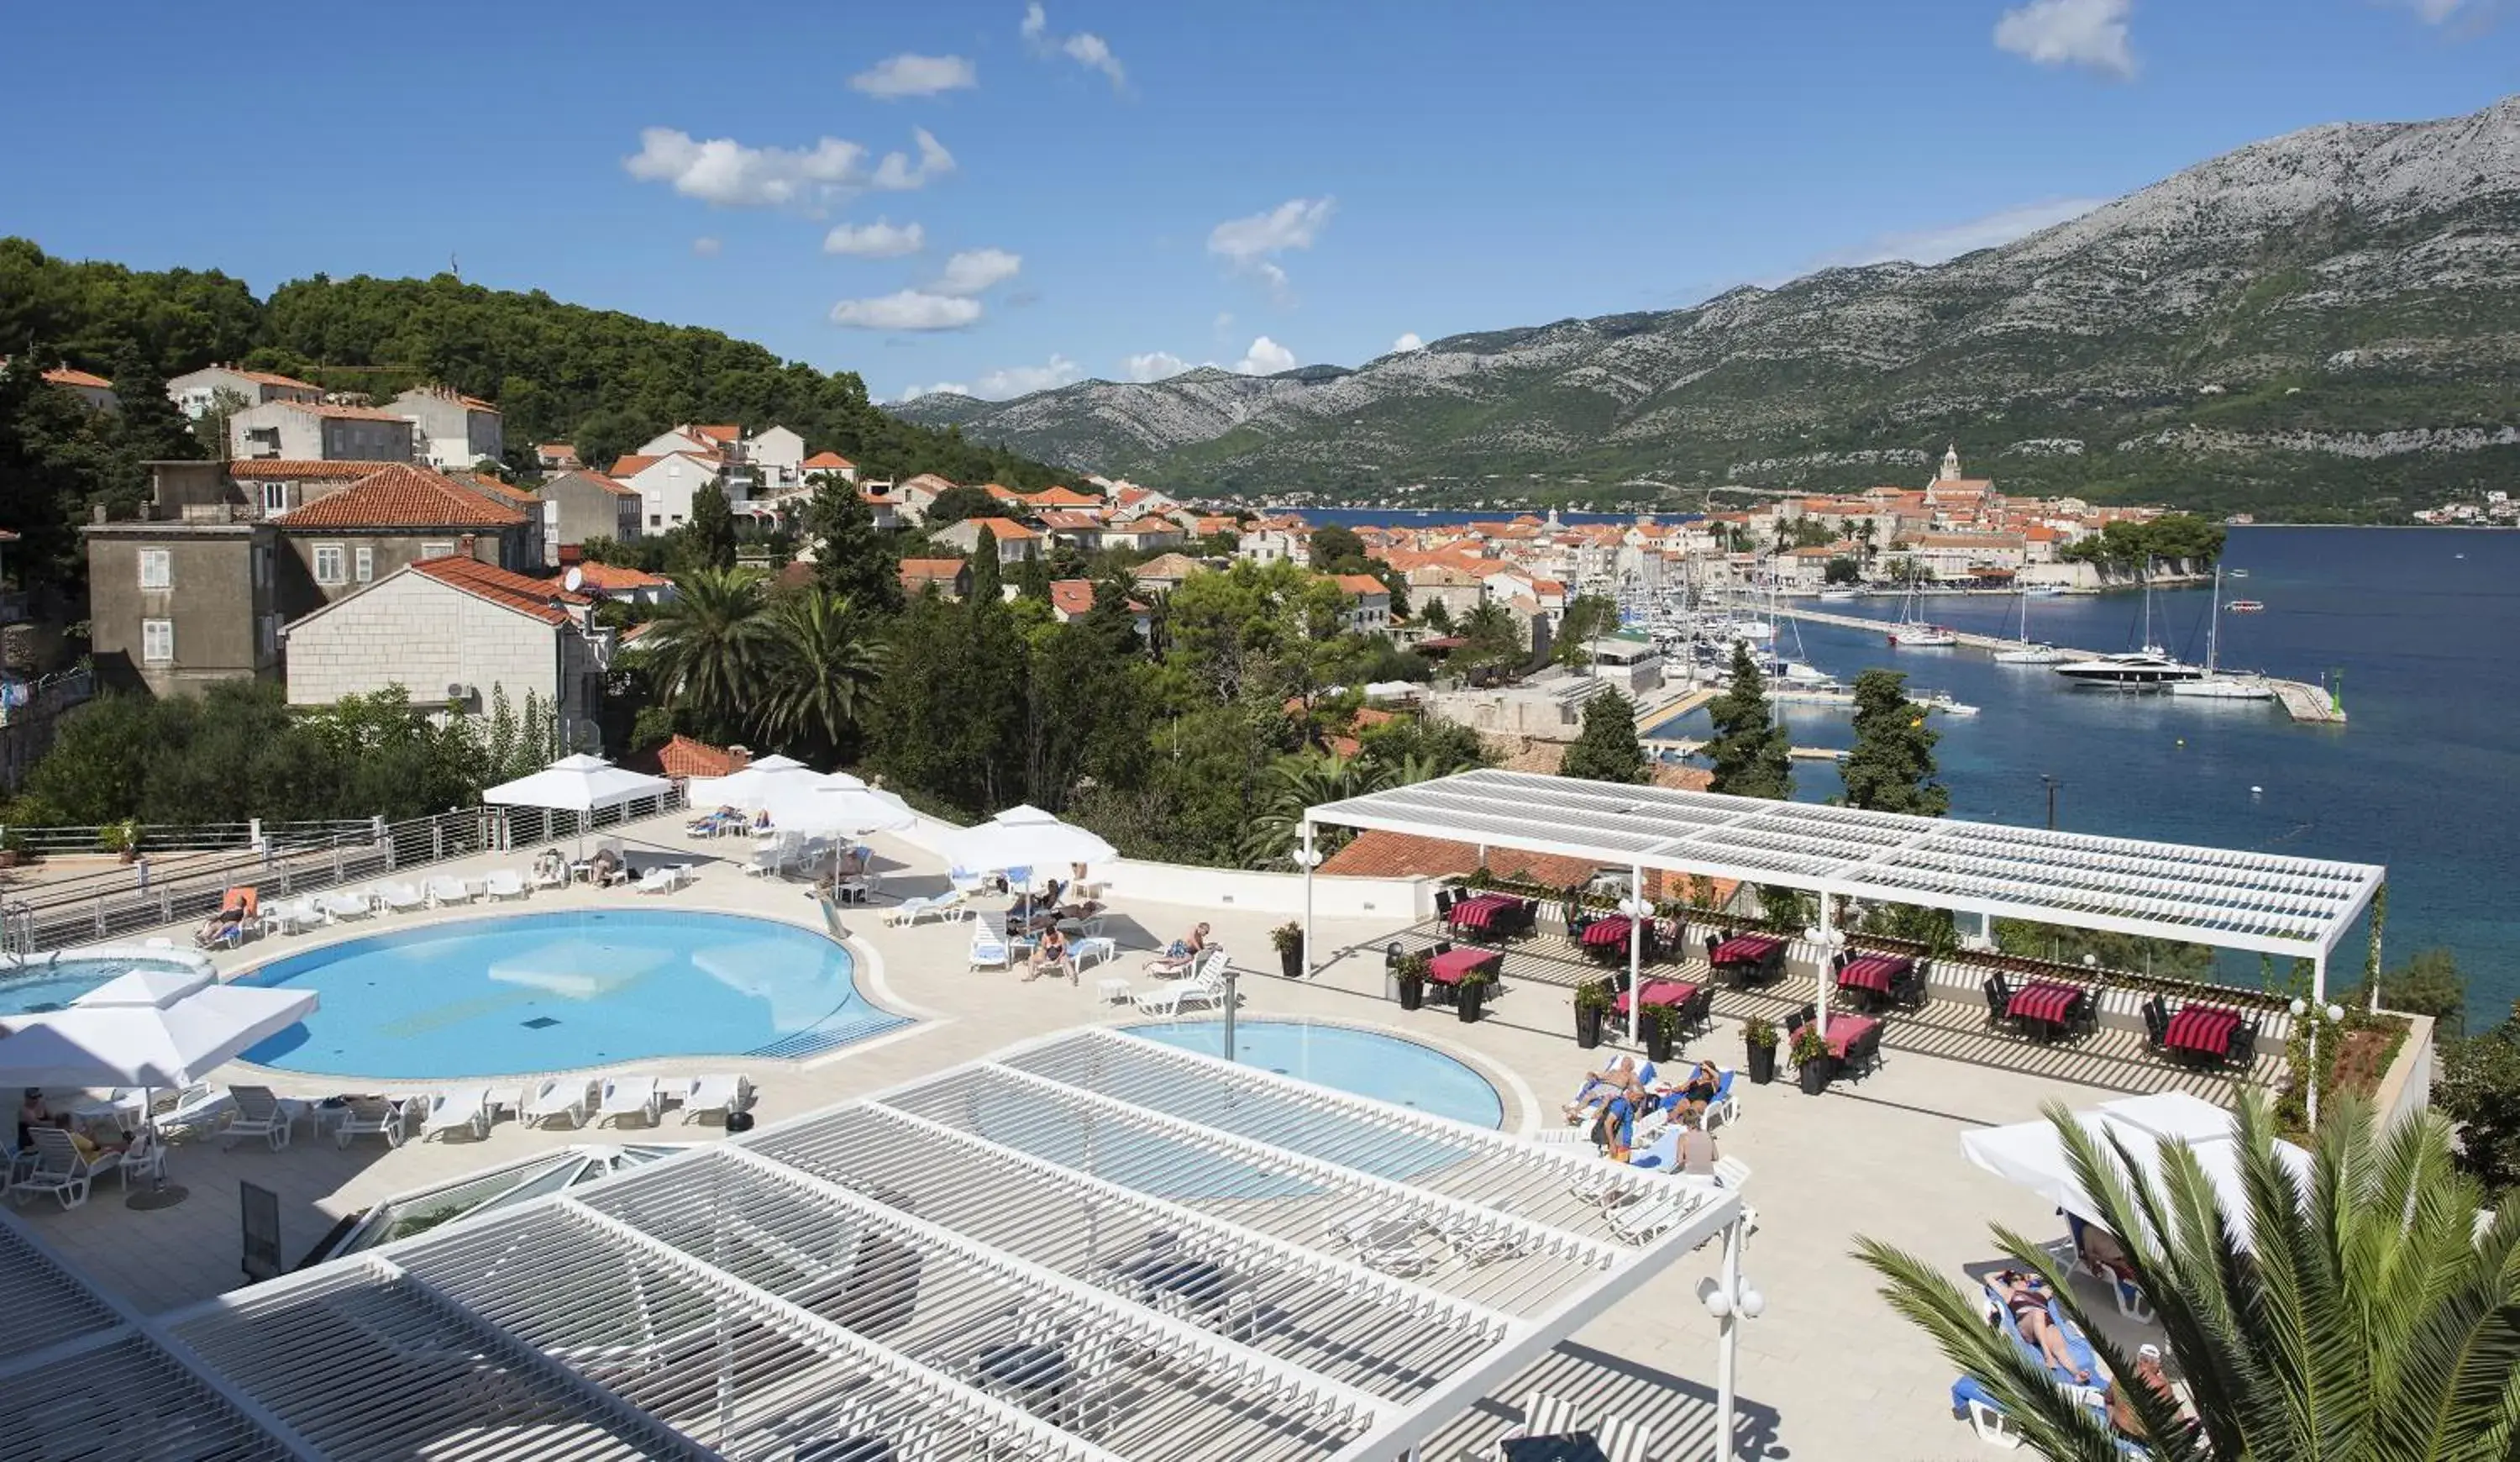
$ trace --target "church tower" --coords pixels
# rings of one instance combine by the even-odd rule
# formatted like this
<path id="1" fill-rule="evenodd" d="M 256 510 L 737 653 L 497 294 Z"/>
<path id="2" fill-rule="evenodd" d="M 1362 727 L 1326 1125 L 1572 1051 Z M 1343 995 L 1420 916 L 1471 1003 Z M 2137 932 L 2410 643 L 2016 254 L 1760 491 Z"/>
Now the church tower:
<path id="1" fill-rule="evenodd" d="M 1961 480 L 1961 467 L 1957 451 L 1956 442 L 1948 445 L 1936 479 L 1937 481 L 1957 481 Z"/>

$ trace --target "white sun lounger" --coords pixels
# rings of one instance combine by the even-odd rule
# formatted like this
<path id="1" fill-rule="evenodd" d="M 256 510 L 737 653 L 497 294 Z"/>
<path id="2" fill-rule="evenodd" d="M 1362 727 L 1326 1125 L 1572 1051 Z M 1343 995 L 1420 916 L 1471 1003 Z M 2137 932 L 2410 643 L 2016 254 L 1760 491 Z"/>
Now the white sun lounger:
<path id="1" fill-rule="evenodd" d="M 924 918 L 933 917 L 948 922 L 968 917 L 967 895 L 958 888 L 940 895 L 907 898 L 883 914 L 883 922 L 887 925 L 915 925 Z"/>
<path id="2" fill-rule="evenodd" d="M 983 915 L 974 920 L 969 946 L 969 969 L 1010 968 L 1012 961 L 1012 950 L 1006 936 L 1003 916 Z"/>
<path id="3" fill-rule="evenodd" d="M 82 1156 L 68 1132 L 53 1126 L 32 1127 L 29 1134 L 34 1151 L 32 1167 L 15 1180 L 10 1189 L 13 1200 L 36 1192 L 51 1192 L 66 1210 L 78 1207 L 86 1201 L 93 1181 L 107 1172 L 122 1168 L 126 1190 L 130 1179 L 121 1153 L 100 1152 L 93 1160 Z"/>
<path id="4" fill-rule="evenodd" d="M 1495 1453 L 1502 1458 L 1506 1452 L 1504 1442 L 1528 1439 L 1563 1437 L 1578 1430 L 1577 1412 L 1573 1404 L 1561 1397 L 1543 1392 L 1528 1393 L 1521 1407 L 1521 1420 L 1515 1429 L 1499 1439 Z"/>
<path id="5" fill-rule="evenodd" d="M 1630 1202 L 1605 1209 L 1604 1218 L 1612 1234 L 1628 1242 L 1643 1246 L 1675 1226 L 1696 1209 L 1704 1196 L 1696 1185 L 1672 1177 L 1647 1177 L 1648 1186 Z"/>
<path id="6" fill-rule="evenodd" d="M 291 935 L 301 933 L 307 927 L 325 922 L 326 915 L 318 899 L 311 895 L 277 901 L 263 908 L 258 921 L 262 934 L 276 932 Z"/>
<path id="7" fill-rule="evenodd" d="M 682 1121 L 687 1125 L 701 1115 L 714 1113 L 724 1116 L 748 1108 L 753 1098 L 753 1089 L 749 1080 L 739 1074 L 713 1074 L 691 1078 L 681 1095 Z"/>
<path id="8" fill-rule="evenodd" d="M 379 894 L 389 909 L 398 912 L 408 912 L 425 907 L 426 901 L 421 891 L 408 883 L 389 883 L 381 887 Z"/>
<path id="9" fill-rule="evenodd" d="M 437 1092 L 429 1097 L 421 1134 L 422 1140 L 461 1130 L 480 1139 L 487 1136 L 493 1121 L 494 1108 L 492 1093 L 488 1087 L 468 1087 Z"/>
<path id="10" fill-rule="evenodd" d="M 526 898 L 529 892 L 525 876 L 511 868 L 490 871 L 485 878 L 485 893 L 492 899 Z"/>
<path id="11" fill-rule="evenodd" d="M 1222 973 L 1204 973 L 1192 980 L 1133 995 L 1133 1004 L 1141 1013 L 1164 1015 L 1167 1019 L 1178 1017 L 1184 1009 L 1192 1006 L 1220 1007 L 1227 997 Z"/>
<path id="12" fill-rule="evenodd" d="M 648 1075 L 624 1075 L 605 1078 L 602 1085 L 595 1125 L 634 1116 L 640 1117 L 647 1125 L 653 1126 L 660 1121 L 663 1095 L 655 1077 Z"/>
<path id="13" fill-rule="evenodd" d="M 682 886 L 689 876 L 687 865 L 661 865 L 644 870 L 636 884 L 637 891 L 644 893 L 660 893 L 669 892 Z"/>
<path id="14" fill-rule="evenodd" d="M 427 892 L 429 902 L 434 905 L 471 903 L 476 895 L 461 879 L 445 875 L 430 877 L 427 885 Z"/>
<path id="15" fill-rule="evenodd" d="M 592 1078 L 545 1077 L 521 1093 L 518 1108 L 520 1119 L 529 1127 L 549 1119 L 566 1117 L 571 1127 L 583 1126 L 596 1099 L 596 1081 Z"/>
<path id="16" fill-rule="evenodd" d="M 293 1124 L 302 1110 L 302 1103 L 278 1098 L 267 1086 L 241 1085 L 230 1087 L 230 1095 L 235 1105 L 235 1116 L 219 1134 L 221 1149 L 229 1148 L 241 1137 L 261 1136 L 274 1152 L 289 1146 Z"/>
<path id="17" fill-rule="evenodd" d="M 361 1096 L 349 1098 L 335 1129 L 336 1146 L 346 1149 L 354 1138 L 363 1135 L 382 1135 L 390 1147 L 399 1147 L 405 1139 L 407 1127 L 404 1112 L 398 1104 L 380 1097 Z"/>
<path id="18" fill-rule="evenodd" d="M 364 892 L 338 892 L 316 896 L 315 902 L 328 923 L 366 919 L 375 915 L 375 905 Z"/>

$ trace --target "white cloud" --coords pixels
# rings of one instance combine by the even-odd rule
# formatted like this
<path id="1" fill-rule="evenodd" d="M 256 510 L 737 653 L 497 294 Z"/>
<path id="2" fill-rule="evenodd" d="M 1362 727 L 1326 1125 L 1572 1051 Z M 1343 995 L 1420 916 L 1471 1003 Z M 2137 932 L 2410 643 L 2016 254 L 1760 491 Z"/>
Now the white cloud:
<path id="1" fill-rule="evenodd" d="M 1192 368 L 1190 362 L 1181 357 L 1166 351 L 1157 350 L 1127 356 L 1124 365 L 1128 381 L 1143 384 L 1168 379 Z"/>
<path id="2" fill-rule="evenodd" d="M 1074 360 L 1054 352 L 1046 364 L 996 369 L 983 374 L 975 383 L 971 394 L 985 399 L 1004 399 L 1061 387 L 1081 379 L 1083 372 Z"/>
<path id="3" fill-rule="evenodd" d="M 2087 213 L 2108 201 L 2099 199 L 2070 198 L 2023 206 L 1950 224 L 1912 231 L 1883 235 L 1820 258 L 1817 267 L 1850 266 L 1897 260 L 1933 265 L 1977 250 L 1999 247 Z"/>
<path id="4" fill-rule="evenodd" d="M 2138 68 L 2130 43 L 2127 18 L 2133 0 L 2032 0 L 2001 15 L 1993 36 L 1999 49 L 2022 56 L 2040 66 L 2080 66 L 2121 79 L 2132 79 Z M 2416 0 L 2416 4 L 2438 4 L 2441 0 Z"/>
<path id="5" fill-rule="evenodd" d="M 907 386 L 897 398 L 897 402 L 906 403 L 929 394 L 948 394 L 968 397 L 972 394 L 968 385 L 947 382 L 924 386 L 915 385 Z"/>
<path id="6" fill-rule="evenodd" d="M 840 301 L 832 308 L 831 319 L 836 324 L 853 328 L 891 331 L 934 331 L 962 329 L 977 322 L 984 312 L 979 300 L 906 289 L 888 296 Z"/>
<path id="7" fill-rule="evenodd" d="M 2398 4 L 2412 12 L 2425 23 L 2437 25 L 2445 23 L 2464 11 L 2482 11 L 2491 0 L 2394 0 Z"/>
<path id="8" fill-rule="evenodd" d="M 855 225 L 843 224 L 833 227 L 827 235 L 822 248 L 826 253 L 875 258 L 896 257 L 921 251 L 924 245 L 923 227 L 916 222 L 903 226 L 891 226 L 886 218 L 872 223 Z"/>
<path id="9" fill-rule="evenodd" d="M 1038 52 L 1045 55 L 1061 55 L 1107 77 L 1116 91 L 1125 87 L 1125 69 L 1104 39 L 1091 32 L 1078 32 L 1064 37 L 1051 32 L 1045 7 L 1037 0 L 1027 5 L 1019 29 L 1022 38 Z"/>
<path id="10" fill-rule="evenodd" d="M 1236 268 L 1259 277 L 1277 294 L 1283 296 L 1288 284 L 1287 274 L 1271 256 L 1289 251 L 1309 249 L 1327 226 L 1335 204 L 1331 197 L 1314 200 L 1294 199 L 1265 212 L 1220 223 L 1212 229 L 1207 244 L 1209 253 L 1225 259 Z"/>
<path id="11" fill-rule="evenodd" d="M 956 160 L 934 136 L 922 127 L 914 130 L 920 160 L 914 165 L 905 154 L 898 152 L 886 153 L 871 180 L 875 188 L 896 191 L 915 190 L 923 187 L 931 178 L 955 171 Z"/>
<path id="12" fill-rule="evenodd" d="M 935 294 L 957 297 L 974 296 L 1014 277 L 1021 268 L 1021 256 L 1007 251 L 991 248 L 957 252 L 948 259 L 940 276 L 930 288 Z"/>
<path id="13" fill-rule="evenodd" d="M 1298 362 L 1294 352 L 1264 335 L 1255 339 L 1243 357 L 1231 368 L 1238 373 L 1248 375 L 1272 375 L 1293 369 Z"/>
<path id="14" fill-rule="evenodd" d="M 1408 332 L 1400 336 L 1392 344 L 1391 351 L 1395 353 L 1415 352 L 1423 348 L 1423 341 L 1414 332 Z"/>
<path id="15" fill-rule="evenodd" d="M 1218 314 L 1213 321 L 1212 331 L 1220 339 L 1224 338 L 1235 324 L 1235 316 L 1230 310 Z"/>
<path id="16" fill-rule="evenodd" d="M 722 241 L 714 236 L 703 236 L 694 240 L 690 249 L 694 255 L 704 258 L 716 257 L 722 251 Z"/>
<path id="17" fill-rule="evenodd" d="M 652 127 L 641 131 L 641 152 L 625 160 L 624 166 L 635 179 L 667 182 L 678 193 L 720 206 L 791 206 L 815 201 L 856 183 L 867 150 L 855 143 L 825 137 L 809 150 L 747 147 L 731 139 L 697 140 L 679 129 Z"/>
<path id="18" fill-rule="evenodd" d="M 932 96 L 951 90 L 976 87 L 976 71 L 970 60 L 953 56 L 934 57 L 913 54 L 893 56 L 849 78 L 851 88 L 880 100 Z"/>

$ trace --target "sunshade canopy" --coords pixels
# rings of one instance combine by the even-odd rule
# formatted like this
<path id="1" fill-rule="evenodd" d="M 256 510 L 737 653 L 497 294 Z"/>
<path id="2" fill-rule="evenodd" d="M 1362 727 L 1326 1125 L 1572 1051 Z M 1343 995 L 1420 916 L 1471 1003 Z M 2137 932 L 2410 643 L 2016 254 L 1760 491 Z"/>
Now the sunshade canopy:
<path id="1" fill-rule="evenodd" d="M 756 807 L 782 792 L 818 785 L 823 777 L 801 762 L 774 754 L 721 778 L 691 778 L 687 785 L 689 801 L 695 809 L 725 804 Z"/>
<path id="2" fill-rule="evenodd" d="M 2153 1178 L 2164 1172 L 2163 1144 L 2183 1141 L 2195 1154 L 2202 1170 L 2214 1186 L 2223 1212 L 2243 1246 L 2249 1243 L 2250 1206 L 2240 1175 L 2241 1155 L 2232 1113 L 2186 1093 L 2174 1091 L 2108 1102 L 2072 1116 L 2099 1141 L 2104 1158 L 2109 1154 L 2108 1139 L 2114 1135 L 2136 1159 L 2138 1176 Z M 2107 1221 L 2075 1178 L 2059 1132 L 2045 1119 L 2035 1121 L 1964 1132 L 1960 1137 L 1964 1153 L 1975 1165 L 2029 1189 L 2089 1222 L 2104 1226 Z M 2311 1174 L 2312 1155 L 2294 1144 L 2277 1141 L 2276 1154 L 2306 1190 Z"/>
<path id="3" fill-rule="evenodd" d="M 944 850 L 956 866 L 973 870 L 1002 870 L 1021 868 L 1052 868 L 1067 864 L 1102 862 L 1115 856 L 1116 849 L 1093 832 L 1062 822 L 1043 809 L 1020 803 L 989 820 L 955 832 L 946 839 Z"/>
<path id="4" fill-rule="evenodd" d="M 592 755 L 580 754 L 566 756 L 528 776 L 488 789 L 482 794 L 485 803 L 588 812 L 670 792 L 672 784 L 665 778 L 630 771 Z"/>
<path id="5" fill-rule="evenodd" d="M 267 1038 L 291 1028 L 318 1007 L 313 990 L 215 983 L 161 1006 L 78 1004 L 21 1023 L 0 1041 L 0 1087 L 43 1085 L 182 1087 Z"/>
<path id="6" fill-rule="evenodd" d="M 216 969 L 204 963 L 199 965 L 135 967 L 72 1001 L 74 1007 L 163 1007 L 215 983 Z"/>
<path id="7" fill-rule="evenodd" d="M 917 824 L 919 815 L 895 795 L 872 788 L 843 773 L 779 788 L 759 803 L 769 814 L 774 827 L 783 831 L 856 833 L 904 830 Z"/>

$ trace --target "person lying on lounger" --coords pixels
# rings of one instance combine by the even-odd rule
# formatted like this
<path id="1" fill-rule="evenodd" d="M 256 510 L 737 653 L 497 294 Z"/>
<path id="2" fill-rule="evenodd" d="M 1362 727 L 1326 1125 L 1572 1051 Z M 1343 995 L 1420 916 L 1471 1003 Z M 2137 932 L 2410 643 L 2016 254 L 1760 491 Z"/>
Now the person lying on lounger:
<path id="1" fill-rule="evenodd" d="M 2141 1348 L 2132 1372 L 2134 1382 L 2151 1391 L 2165 1403 L 2175 1409 L 2182 1405 L 2168 1376 L 2157 1348 L 2148 1345 Z M 2112 1389 L 2108 1398 L 2108 1413 L 2111 1424 L 2121 1435 L 2137 1441 L 2149 1440 L 2148 1436 L 2132 1400 L 2133 1386 L 2122 1385 Z"/>
<path id="2" fill-rule="evenodd" d="M 2049 1312 L 2050 1294 L 2039 1277 L 2006 1269 L 1994 1275 L 1993 1284 L 2002 1302 L 2013 1317 L 2022 1337 L 2038 1349 L 2044 1362 L 2051 1368 L 2071 1375 L 2087 1386 L 2092 1380 L 2092 1373 L 2074 1362 L 2066 1335 Z"/>
<path id="3" fill-rule="evenodd" d="M 1637 1082 L 1637 1063 L 1632 1056 L 1622 1055 L 1615 1058 L 1599 1071 L 1588 1074 L 1575 1098 L 1561 1109 L 1569 1123 L 1583 1120 L 1586 1115 Z"/>
<path id="4" fill-rule="evenodd" d="M 241 901 L 224 907 L 211 916 L 196 933 L 197 947 L 208 947 L 232 937 L 242 930 L 246 912 Z"/>
<path id="5" fill-rule="evenodd" d="M 1191 931 L 1187 938 L 1174 941 L 1165 951 L 1148 962 L 1148 972 L 1157 974 L 1177 974 L 1187 970 L 1207 946 L 1210 926 L 1202 921 Z"/>
<path id="6" fill-rule="evenodd" d="M 1721 1073 L 1712 1062 L 1701 1061 L 1679 1087 L 1668 1092 L 1664 1102 L 1665 1109 L 1674 1113 L 1701 1117 L 1715 1098 L 1721 1086 Z"/>

